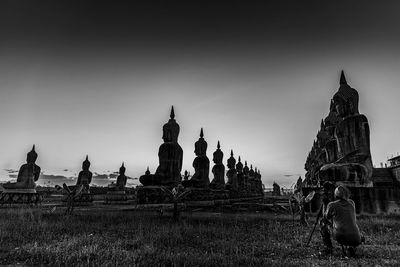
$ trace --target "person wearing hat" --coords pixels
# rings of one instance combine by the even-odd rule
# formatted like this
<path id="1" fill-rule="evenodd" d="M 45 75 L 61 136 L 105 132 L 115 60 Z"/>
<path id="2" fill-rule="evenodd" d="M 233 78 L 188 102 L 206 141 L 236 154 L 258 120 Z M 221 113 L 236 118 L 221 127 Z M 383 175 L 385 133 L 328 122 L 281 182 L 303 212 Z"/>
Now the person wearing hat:
<path id="1" fill-rule="evenodd" d="M 325 253 L 332 253 L 333 248 L 330 235 L 330 228 L 331 228 L 333 237 L 342 247 L 344 252 L 344 246 L 348 248 L 349 255 L 354 257 L 356 247 L 361 244 L 363 240 L 356 222 L 356 213 L 354 201 L 349 198 L 349 192 L 344 186 L 339 186 L 335 189 L 334 194 L 336 200 L 329 203 L 324 213 L 324 216 L 322 221 L 321 232 L 326 249 Z"/>

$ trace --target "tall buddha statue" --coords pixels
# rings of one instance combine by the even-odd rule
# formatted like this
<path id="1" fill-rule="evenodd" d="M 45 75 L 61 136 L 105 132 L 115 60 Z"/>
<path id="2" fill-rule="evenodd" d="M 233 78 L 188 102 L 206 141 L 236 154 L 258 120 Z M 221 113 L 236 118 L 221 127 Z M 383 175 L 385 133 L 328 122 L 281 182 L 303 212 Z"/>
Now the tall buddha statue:
<path id="1" fill-rule="evenodd" d="M 140 182 L 145 186 L 155 185 L 174 186 L 180 183 L 182 179 L 181 174 L 182 165 L 183 159 L 183 151 L 181 147 L 178 143 L 178 138 L 180 129 L 179 125 L 175 122 L 175 115 L 173 106 L 172 106 L 169 120 L 163 127 L 163 137 L 164 143 L 160 146 L 158 154 L 159 160 L 159 165 L 156 170 L 155 174 L 144 175 L 139 178 Z"/>
<path id="2" fill-rule="evenodd" d="M 241 161 L 241 157 L 239 155 L 238 159 L 238 163 L 236 165 L 237 176 L 238 184 L 238 188 L 240 191 L 244 191 L 245 189 L 244 179 L 243 170 L 243 165 Z"/>
<path id="3" fill-rule="evenodd" d="M 212 171 L 214 177 L 209 186 L 213 189 L 217 189 L 221 190 L 224 189 L 225 185 L 225 179 L 224 181 L 225 173 L 225 167 L 223 164 L 223 153 L 220 148 L 220 142 L 218 141 L 217 145 L 217 149 L 213 154 L 213 161 L 215 165 L 213 166 Z"/>
<path id="4" fill-rule="evenodd" d="M 88 156 L 87 154 L 85 161 L 83 161 L 82 166 L 82 171 L 79 172 L 77 181 L 76 185 L 83 185 L 83 192 L 88 193 L 89 193 L 89 187 L 92 180 L 92 172 L 89 171 L 90 164 L 91 164 L 89 160 L 88 161 Z"/>
<path id="5" fill-rule="evenodd" d="M 249 170 L 250 170 L 247 164 L 247 161 L 245 161 L 245 166 L 243 168 L 243 177 L 245 188 L 245 190 L 250 190 L 249 177 Z"/>
<path id="6" fill-rule="evenodd" d="M 248 177 L 248 182 L 250 189 L 251 193 L 252 192 L 256 191 L 256 183 L 255 170 L 254 172 L 253 167 L 251 163 Z"/>
<path id="7" fill-rule="evenodd" d="M 127 176 L 125 174 L 126 169 L 124 165 L 124 163 L 123 162 L 119 170 L 119 176 L 117 177 L 116 186 L 117 190 L 123 191 L 126 185 L 127 181 Z"/>
<path id="8" fill-rule="evenodd" d="M 340 119 L 334 130 L 334 138 L 336 142 L 332 145 L 337 147 L 331 149 L 337 151 L 336 158 L 334 162 L 325 165 L 321 167 L 321 177 L 325 180 L 340 182 L 346 185 L 353 186 L 363 186 L 368 187 L 372 186 L 372 178 L 371 180 L 373 166 L 370 151 L 370 132 L 367 118 L 358 111 L 359 96 L 357 91 L 348 85 L 343 70 L 340 79 L 340 86 L 338 92 L 333 96 L 332 103 L 335 112 Z"/>
<path id="9" fill-rule="evenodd" d="M 238 188 L 237 173 L 235 168 L 236 160 L 233 156 L 233 150 L 231 150 L 231 157 L 227 160 L 227 164 L 228 170 L 226 175 L 228 179 L 227 184 L 226 182 L 225 188 L 229 190 L 237 191 Z"/>
<path id="10" fill-rule="evenodd" d="M 206 154 L 207 147 L 207 143 L 204 139 L 203 127 L 201 128 L 199 140 L 195 142 L 195 153 L 196 157 L 193 162 L 193 167 L 195 171 L 193 175 L 190 180 L 181 182 L 183 186 L 188 187 L 205 188 L 209 187 L 210 182 L 209 179 L 209 167 L 210 163 L 208 158 Z"/>
<path id="11" fill-rule="evenodd" d="M 32 149 L 27 155 L 26 161 L 27 163 L 22 165 L 20 168 L 18 173 L 17 180 L 15 183 L 7 183 L 3 184 L 4 189 L 19 189 L 17 190 L 24 189 L 29 189 L 34 190 L 36 187 L 36 183 L 35 183 L 39 178 L 41 172 L 41 168 L 37 165 L 35 163 L 37 159 L 38 155 L 35 151 L 35 145 L 33 145 Z"/>

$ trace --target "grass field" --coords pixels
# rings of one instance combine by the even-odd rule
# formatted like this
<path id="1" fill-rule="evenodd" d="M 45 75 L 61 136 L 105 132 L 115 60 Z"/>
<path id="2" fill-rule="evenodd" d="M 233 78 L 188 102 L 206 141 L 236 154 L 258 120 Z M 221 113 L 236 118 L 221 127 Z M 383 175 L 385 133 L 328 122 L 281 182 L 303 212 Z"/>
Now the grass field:
<path id="1" fill-rule="evenodd" d="M 222 266 L 345 266 L 400 266 L 400 216 L 364 217 L 359 219 L 359 225 L 366 237 L 366 243 L 357 250 L 357 258 L 343 258 L 337 244 L 333 256 L 319 256 L 318 251 L 322 244 L 317 230 L 309 247 L 304 246 L 311 228 L 304 228 L 294 224 L 289 217 L 260 214 L 223 214 L 203 213 L 183 214 L 179 222 L 174 222 L 168 214 L 160 215 L 152 213 L 129 211 L 108 212 L 90 211 L 77 211 L 71 216 L 64 216 L 60 209 L 52 213 L 38 209 L 0 209 L 0 264 L 20 265 L 107 266 Z"/>

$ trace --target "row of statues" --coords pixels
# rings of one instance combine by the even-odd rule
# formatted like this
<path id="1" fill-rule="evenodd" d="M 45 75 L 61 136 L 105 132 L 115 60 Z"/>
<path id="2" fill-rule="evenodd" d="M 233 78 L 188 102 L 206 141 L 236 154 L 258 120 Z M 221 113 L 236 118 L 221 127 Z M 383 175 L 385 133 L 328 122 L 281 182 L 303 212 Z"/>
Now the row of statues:
<path id="1" fill-rule="evenodd" d="M 237 165 L 231 149 L 230 157 L 227 161 L 227 181 L 225 184 L 225 167 L 223 163 L 223 154 L 219 140 L 217 145 L 217 149 L 213 154 L 213 159 L 214 165 L 211 173 L 215 176 L 211 182 L 209 176 L 210 162 L 207 156 L 207 143 L 204 138 L 204 132 L 201 128 L 199 140 L 195 142 L 195 148 L 194 152 L 196 156 L 193 162 L 194 173 L 190 179 L 187 178 L 182 181 L 181 175 L 183 156 L 183 151 L 178 142 L 179 132 L 180 128 L 175 119 L 175 114 L 172 106 L 169 120 L 163 127 L 163 137 L 164 143 L 160 146 L 158 154 L 159 160 L 159 165 L 154 174 L 150 173 L 149 169 L 140 178 L 140 182 L 145 186 L 166 186 L 172 188 L 180 184 L 187 188 L 209 188 L 218 190 L 243 191 L 262 193 L 263 189 L 260 170 L 254 169 L 251 164 L 249 169 L 246 160 L 243 167 L 240 156 Z M 19 189 L 35 189 L 37 181 L 40 175 L 40 167 L 35 164 L 38 155 L 35 151 L 35 145 L 27 156 L 27 163 L 21 166 L 18 175 L 17 182 L 4 184 L 3 187 L 8 190 Z M 91 164 L 87 155 L 82 164 L 82 169 L 79 173 L 76 185 L 83 185 L 82 193 L 89 193 L 93 175 L 89 169 Z M 109 191 L 123 191 L 126 185 L 127 179 L 125 172 L 125 167 L 122 162 L 116 182 L 109 185 Z"/>
<path id="2" fill-rule="evenodd" d="M 358 109 L 359 99 L 358 91 L 348 85 L 343 70 L 340 77 L 340 87 L 333 97 L 330 104 L 329 114 L 321 123 L 316 139 L 313 143 L 312 148 L 308 155 L 305 165 L 306 174 L 305 179 L 305 184 L 311 186 L 320 186 L 324 181 L 339 182 L 348 186 L 369 187 L 373 186 L 371 177 L 373 168 L 370 150 L 370 133 L 368 121 L 365 115 L 360 114 Z"/>
<path id="3" fill-rule="evenodd" d="M 35 192 L 36 184 L 40 176 L 41 168 L 35 163 L 38 157 L 38 155 L 35 150 L 35 145 L 33 145 L 32 149 L 27 155 L 26 163 L 21 166 L 18 173 L 16 182 L 9 182 L 2 185 L 4 189 L 9 192 L 27 192 Z M 79 173 L 76 185 L 83 185 L 83 192 L 89 193 L 89 189 L 92 178 L 92 173 L 89 169 L 91 164 L 87 155 L 82 164 L 82 169 Z M 127 180 L 125 173 L 125 168 L 123 163 L 119 170 L 119 174 L 117 178 L 116 183 L 111 186 L 112 190 L 124 190 Z"/>
<path id="4" fill-rule="evenodd" d="M 262 192 L 262 184 L 260 171 L 252 167 L 248 167 L 246 161 L 244 168 L 239 156 L 239 161 L 236 165 L 236 160 L 233 156 L 233 151 L 231 151 L 231 156 L 227 161 L 228 172 L 226 172 L 227 181 L 225 184 L 225 167 L 223 163 L 223 153 L 221 150 L 220 143 L 218 140 L 217 149 L 213 154 L 213 159 L 214 165 L 211 171 L 215 178 L 210 182 L 209 174 L 210 166 L 210 162 L 207 156 L 207 143 L 204 138 L 204 132 L 202 128 L 200 131 L 200 137 L 195 143 L 195 148 L 194 152 L 196 156 L 193 162 L 194 173 L 190 180 L 186 174 L 183 182 L 181 177 L 183 153 L 182 149 L 178 143 L 179 127 L 175 119 L 175 113 L 172 106 L 169 120 L 163 127 L 163 137 L 164 143 L 160 146 L 158 154 L 159 160 L 159 165 L 154 174 L 151 174 L 148 169 L 145 174 L 141 176 L 139 180 L 143 186 L 165 186 L 174 187 L 180 184 L 187 188 L 200 188 L 223 189 L 233 190 L 237 191 L 246 190 Z"/>

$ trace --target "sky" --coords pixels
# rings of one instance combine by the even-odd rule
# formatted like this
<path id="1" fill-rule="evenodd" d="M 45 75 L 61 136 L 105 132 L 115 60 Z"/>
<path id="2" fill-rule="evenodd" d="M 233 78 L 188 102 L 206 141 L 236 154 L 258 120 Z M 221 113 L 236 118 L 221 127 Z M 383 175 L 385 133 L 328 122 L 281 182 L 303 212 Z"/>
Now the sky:
<path id="1" fill-rule="evenodd" d="M 176 119 L 181 128 L 179 142 L 184 152 L 184 168 L 193 173 L 194 145 L 203 126 L 210 161 L 219 139 L 226 161 L 230 151 L 261 170 L 263 181 L 268 188 L 274 181 L 289 188 L 299 176 L 304 174 L 304 163 L 323 118 L 328 114 L 330 100 L 338 88 L 340 70 L 345 70 L 347 82 L 360 93 L 360 112 L 366 115 L 370 123 L 372 160 L 376 166 L 400 151 L 399 126 L 397 119 L 399 113 L 400 57 L 400 4 L 394 1 L 266 1 L 262 4 L 237 1 L 144 1 L 139 4 L 111 1 L 16 1 L 0 2 L 0 166 L 7 180 L 7 169 L 15 170 L 25 162 L 26 154 L 34 143 L 39 156 L 37 163 L 47 175 L 73 176 L 80 170 L 82 161 L 89 155 L 92 171 L 100 174 L 116 172 L 124 161 L 129 177 L 139 177 L 149 167 L 153 173 L 158 165 L 157 151 L 162 142 L 162 125 L 168 121 L 171 105 L 175 108 Z"/>

